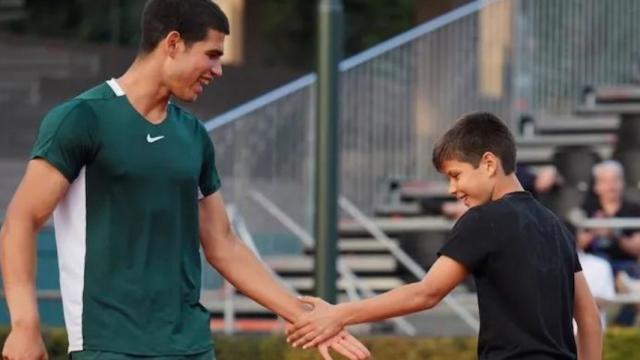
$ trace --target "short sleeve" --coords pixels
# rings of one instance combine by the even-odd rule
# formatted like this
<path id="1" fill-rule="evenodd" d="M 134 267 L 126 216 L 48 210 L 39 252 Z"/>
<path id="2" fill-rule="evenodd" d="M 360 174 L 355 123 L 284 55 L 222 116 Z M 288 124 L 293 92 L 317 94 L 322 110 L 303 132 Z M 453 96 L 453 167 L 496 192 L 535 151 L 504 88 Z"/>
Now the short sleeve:
<path id="1" fill-rule="evenodd" d="M 497 240 L 494 235 L 490 224 L 481 215 L 481 211 L 477 208 L 471 208 L 460 218 L 451 231 L 445 244 L 437 255 L 444 255 L 464 265 L 470 272 L 474 272 L 487 258 L 494 247 L 493 245 Z"/>
<path id="2" fill-rule="evenodd" d="M 90 160 L 95 152 L 95 146 L 92 126 L 95 122 L 95 116 L 91 107 L 83 102 L 70 102 L 57 107 L 49 112 L 41 123 L 31 155 L 32 159 L 40 158 L 45 160 L 53 166 L 65 176 L 70 183 L 74 181 L 80 171 Z"/>
<path id="3" fill-rule="evenodd" d="M 576 250 L 574 248 L 574 273 L 577 273 L 583 271 L 579 258 L 579 257 Z"/>
<path id="4" fill-rule="evenodd" d="M 208 134 L 204 128 L 201 128 L 200 132 L 200 136 L 202 140 L 203 154 L 200 174 L 199 179 L 199 192 L 200 198 L 203 198 L 218 191 L 221 186 L 221 180 L 216 167 L 215 160 L 215 153 L 214 146 Z"/>

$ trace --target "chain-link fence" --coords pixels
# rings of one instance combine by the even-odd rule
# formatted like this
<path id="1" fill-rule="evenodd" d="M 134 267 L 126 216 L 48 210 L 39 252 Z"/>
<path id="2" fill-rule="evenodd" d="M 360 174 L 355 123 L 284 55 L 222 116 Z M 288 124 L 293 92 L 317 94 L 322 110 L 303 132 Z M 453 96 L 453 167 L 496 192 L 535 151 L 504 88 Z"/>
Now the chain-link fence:
<path id="1" fill-rule="evenodd" d="M 584 86 L 611 83 L 628 83 L 635 80 L 640 46 L 640 0 L 497 0 L 474 2 L 411 30 L 341 63 L 342 80 L 341 155 L 341 192 L 361 208 L 371 214 L 387 178 L 435 179 L 439 176 L 431 166 L 431 149 L 435 140 L 463 113 L 479 110 L 493 111 L 514 127 L 520 114 L 541 112 L 570 113 L 579 99 Z M 314 151 L 315 76 L 310 75 L 212 120 L 208 125 L 216 145 L 218 165 L 225 181 L 223 192 L 228 201 L 235 202 L 253 230 L 276 231 L 270 220 L 246 194 L 256 188 L 302 225 L 310 229 Z"/>

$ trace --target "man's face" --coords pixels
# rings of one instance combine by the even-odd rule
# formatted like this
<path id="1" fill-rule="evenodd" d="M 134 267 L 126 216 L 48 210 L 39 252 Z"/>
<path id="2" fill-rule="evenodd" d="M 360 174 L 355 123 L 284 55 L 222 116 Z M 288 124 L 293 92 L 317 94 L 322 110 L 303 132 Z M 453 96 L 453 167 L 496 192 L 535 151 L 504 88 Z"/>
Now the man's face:
<path id="1" fill-rule="evenodd" d="M 616 169 L 608 168 L 603 168 L 594 178 L 594 191 L 601 201 L 621 201 L 624 189 L 624 181 L 621 174 Z"/>
<path id="2" fill-rule="evenodd" d="M 449 183 L 448 191 L 457 198 L 464 202 L 465 206 L 472 207 L 483 204 L 491 200 L 494 185 L 494 181 L 490 171 L 483 159 L 476 169 L 469 163 L 456 160 L 444 160 L 441 167 L 441 172 L 447 176 Z"/>
<path id="3" fill-rule="evenodd" d="M 203 91 L 205 86 L 209 85 L 215 78 L 222 76 L 222 67 L 221 58 L 223 54 L 225 35 L 221 32 L 214 30 L 209 30 L 206 39 L 193 43 L 188 48 L 182 40 L 178 43 L 174 54 L 166 64 L 167 83 L 171 92 L 174 96 L 182 101 L 191 102 L 195 101 Z"/>

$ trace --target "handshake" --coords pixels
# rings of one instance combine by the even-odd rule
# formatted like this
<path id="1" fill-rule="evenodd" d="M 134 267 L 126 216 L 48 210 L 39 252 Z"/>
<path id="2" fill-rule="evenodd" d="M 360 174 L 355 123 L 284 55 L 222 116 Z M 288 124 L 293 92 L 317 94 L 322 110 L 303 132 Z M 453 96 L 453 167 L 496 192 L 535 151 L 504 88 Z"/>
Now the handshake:
<path id="1" fill-rule="evenodd" d="M 310 349 L 308 348 L 317 347 L 319 352 L 324 360 L 328 360 L 332 359 L 328 349 L 332 349 L 350 360 L 361 360 L 368 359 L 372 356 L 369 351 L 363 344 L 344 329 L 345 323 L 344 318 L 339 311 L 339 307 L 330 304 L 319 298 L 307 296 L 302 296 L 297 299 L 307 308 L 311 307 L 310 311 L 301 316 L 292 324 L 287 324 L 286 330 L 287 342 L 295 348 Z"/>

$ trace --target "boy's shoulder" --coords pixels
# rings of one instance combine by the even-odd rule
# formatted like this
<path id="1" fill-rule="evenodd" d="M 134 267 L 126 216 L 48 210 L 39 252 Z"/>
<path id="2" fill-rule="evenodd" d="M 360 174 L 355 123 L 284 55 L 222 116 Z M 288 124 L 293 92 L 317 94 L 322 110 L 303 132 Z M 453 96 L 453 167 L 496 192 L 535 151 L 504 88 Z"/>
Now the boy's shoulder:
<path id="1" fill-rule="evenodd" d="M 478 206 L 486 216 L 504 216 L 508 218 L 514 216 L 525 214 L 532 212 L 540 213 L 541 212 L 548 215 L 553 214 L 550 211 L 536 200 L 531 193 L 524 191 L 510 193 L 497 200 L 491 201 L 482 205 Z"/>
<path id="2" fill-rule="evenodd" d="M 538 223 L 553 223 L 560 222 L 556 215 L 537 201 L 530 193 L 524 192 L 508 194 L 503 198 L 470 208 L 459 220 L 456 225 L 465 226 L 479 226 L 488 227 L 493 229 L 498 228 L 502 232 L 512 229 L 516 232 L 520 224 L 529 222 L 533 219 Z"/>

